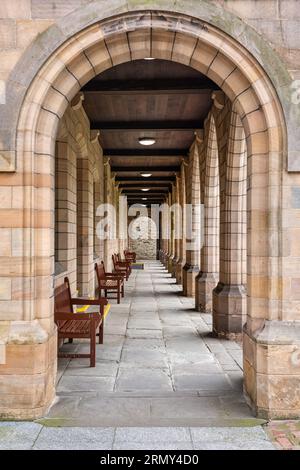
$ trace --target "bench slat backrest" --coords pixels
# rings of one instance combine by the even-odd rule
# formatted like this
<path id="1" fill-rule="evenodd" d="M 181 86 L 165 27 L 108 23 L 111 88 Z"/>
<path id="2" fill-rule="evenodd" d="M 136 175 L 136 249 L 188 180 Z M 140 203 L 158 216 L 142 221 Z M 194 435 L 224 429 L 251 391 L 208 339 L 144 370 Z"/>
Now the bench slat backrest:
<path id="1" fill-rule="evenodd" d="M 67 278 L 65 278 L 64 282 L 61 286 L 56 287 L 54 295 L 55 311 L 71 313 L 73 313 L 73 306 L 71 301 L 71 297 L 70 286 Z"/>
<path id="2" fill-rule="evenodd" d="M 104 280 L 106 278 L 105 273 L 104 265 L 102 261 L 101 264 L 95 263 L 95 269 L 97 277 L 98 282 L 98 284 L 100 280 Z"/>

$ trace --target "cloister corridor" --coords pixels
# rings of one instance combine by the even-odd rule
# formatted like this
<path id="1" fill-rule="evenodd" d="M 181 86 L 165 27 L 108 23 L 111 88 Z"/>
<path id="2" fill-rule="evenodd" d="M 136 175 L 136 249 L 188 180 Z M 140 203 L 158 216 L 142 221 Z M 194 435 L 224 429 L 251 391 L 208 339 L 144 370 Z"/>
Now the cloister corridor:
<path id="1" fill-rule="evenodd" d="M 300 95 L 299 0 L 276 0 L 253 0 L 67 0 L 0 0 L 0 447 L 41 448 L 77 447 L 115 449 L 124 446 L 174 448 L 274 448 L 300 448 Z"/>
<path id="2" fill-rule="evenodd" d="M 59 401 L 51 410 L 47 419 L 53 420 L 58 419 L 69 425 L 110 426 L 179 426 L 222 425 L 240 423 L 244 419 L 256 422 L 244 400 L 242 392 L 242 350 L 236 342 L 214 338 L 211 334 L 211 315 L 195 312 L 193 299 L 180 295 L 182 289 L 158 261 L 147 261 L 144 270 L 135 270 L 127 283 L 125 300 L 119 305 L 113 303 L 105 324 L 105 340 L 103 345 L 97 345 L 97 368 L 89 368 L 87 359 L 60 359 L 57 390 Z M 86 350 L 86 344 L 65 344 L 63 348 Z"/>

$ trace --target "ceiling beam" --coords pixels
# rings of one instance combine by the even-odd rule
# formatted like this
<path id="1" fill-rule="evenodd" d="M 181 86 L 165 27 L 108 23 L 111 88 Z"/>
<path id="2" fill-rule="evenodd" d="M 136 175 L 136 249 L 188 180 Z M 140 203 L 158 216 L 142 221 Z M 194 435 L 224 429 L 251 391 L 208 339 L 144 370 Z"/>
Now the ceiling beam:
<path id="1" fill-rule="evenodd" d="M 169 120 L 163 121 L 92 121 L 90 125 L 92 130 L 103 130 L 116 132 L 121 131 L 134 132 L 138 130 L 151 130 L 156 132 L 161 131 L 170 131 L 174 130 L 179 131 L 191 131 L 195 130 L 202 129 L 204 124 L 202 120 L 179 120 L 175 121 Z"/>
<path id="2" fill-rule="evenodd" d="M 171 188 L 171 183 L 164 183 L 166 184 L 160 183 L 155 184 L 153 183 L 136 183 L 132 182 L 134 183 L 121 183 L 119 184 L 119 188 L 124 189 L 137 189 L 141 190 L 141 188 L 150 188 L 150 190 L 154 189 L 158 189 L 160 188 L 168 190 Z"/>
<path id="3" fill-rule="evenodd" d="M 185 157 L 188 155 L 189 149 L 151 149 L 153 150 L 147 149 L 114 149 L 104 148 L 102 153 L 106 156 L 121 156 L 125 158 L 128 157 L 138 156 L 139 157 L 150 157 L 154 156 L 165 157 Z"/>
<path id="4" fill-rule="evenodd" d="M 134 182 L 142 182 L 143 184 L 156 183 L 162 182 L 171 183 L 175 181 L 177 177 L 173 176 L 157 176 L 145 177 L 139 176 L 141 177 L 116 176 L 115 180 L 121 182 L 127 182 L 131 183 Z"/>
<path id="5" fill-rule="evenodd" d="M 151 204 L 155 204 L 160 205 L 164 203 L 164 200 L 157 200 L 149 202 L 145 201 L 135 200 L 131 201 L 128 201 L 129 206 L 130 205 L 137 204 L 144 204 L 148 207 L 152 206 L 151 205 Z"/>
<path id="6" fill-rule="evenodd" d="M 144 192 L 138 189 L 134 188 L 130 189 L 126 188 L 127 189 L 123 189 L 122 193 L 125 194 L 132 196 L 135 195 L 139 197 L 147 197 L 153 195 L 158 195 L 162 196 L 166 195 L 170 192 L 166 189 L 161 189 L 151 188 L 151 190 L 146 192 Z"/>
<path id="7" fill-rule="evenodd" d="M 206 77 L 200 78 L 168 79 L 140 79 L 106 80 L 93 80 L 91 81 L 83 87 L 83 92 L 86 93 L 91 92 L 101 94 L 134 94 L 171 93 L 185 93 L 189 94 L 200 93 L 207 93 L 213 90 L 218 90 L 219 88 L 215 83 Z"/>
<path id="8" fill-rule="evenodd" d="M 131 172 L 139 172 L 137 173 L 146 172 L 169 172 L 167 173 L 174 172 L 179 172 L 181 171 L 181 167 L 177 165 L 177 166 L 172 165 L 174 166 L 135 166 L 137 167 L 131 166 L 126 167 L 120 166 L 111 166 L 111 171 L 116 173 Z"/>

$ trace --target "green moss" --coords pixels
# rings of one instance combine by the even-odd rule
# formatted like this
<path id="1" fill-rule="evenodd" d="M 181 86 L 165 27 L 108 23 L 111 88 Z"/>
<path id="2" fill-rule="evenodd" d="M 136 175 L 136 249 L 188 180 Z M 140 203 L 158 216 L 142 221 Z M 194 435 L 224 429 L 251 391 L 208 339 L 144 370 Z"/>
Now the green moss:
<path id="1" fill-rule="evenodd" d="M 235 419 L 228 419 L 226 426 L 233 427 L 251 427 L 263 425 L 267 423 L 267 421 L 263 419 L 251 418 L 239 418 Z"/>
<path id="2" fill-rule="evenodd" d="M 69 420 L 62 418 L 41 418 L 41 419 L 34 421 L 37 423 L 42 425 L 46 427 L 59 427 L 68 426 L 69 424 L 68 425 Z"/>

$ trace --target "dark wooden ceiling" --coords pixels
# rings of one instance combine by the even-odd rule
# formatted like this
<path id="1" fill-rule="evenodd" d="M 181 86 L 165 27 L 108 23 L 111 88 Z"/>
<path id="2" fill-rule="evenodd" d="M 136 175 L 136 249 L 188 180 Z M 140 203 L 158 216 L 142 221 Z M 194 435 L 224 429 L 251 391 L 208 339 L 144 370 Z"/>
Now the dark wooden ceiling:
<path id="1" fill-rule="evenodd" d="M 138 60 L 116 66 L 98 75 L 83 88 L 84 96 L 84 107 L 91 123 L 91 129 L 100 129 L 100 141 L 105 155 L 111 157 L 112 170 L 116 173 L 116 178 L 125 194 L 131 195 L 132 200 L 139 200 L 139 194 L 150 199 L 152 195 L 159 200 L 163 200 L 163 194 L 153 189 L 154 181 L 157 177 L 161 189 L 169 190 L 172 179 L 179 169 L 182 158 L 186 156 L 194 138 L 194 132 L 201 128 L 212 104 L 211 92 L 219 87 L 203 75 L 191 68 L 174 62 L 161 60 Z M 152 172 L 152 184 L 149 192 L 143 192 L 132 183 L 139 183 L 147 187 L 147 179 L 140 176 L 143 171 Z M 140 137 L 154 137 L 157 143 L 150 147 L 143 147 L 139 142 Z M 132 192 L 135 187 L 134 197 Z"/>

